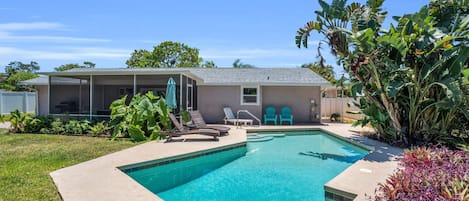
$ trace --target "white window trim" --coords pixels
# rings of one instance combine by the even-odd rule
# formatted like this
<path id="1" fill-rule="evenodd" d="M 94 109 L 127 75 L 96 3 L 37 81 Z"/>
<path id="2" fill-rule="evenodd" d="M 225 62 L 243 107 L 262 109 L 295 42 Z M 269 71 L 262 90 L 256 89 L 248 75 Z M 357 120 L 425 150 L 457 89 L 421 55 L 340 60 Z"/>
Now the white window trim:
<path id="1" fill-rule="evenodd" d="M 251 86 L 247 85 L 245 86 L 241 86 L 240 89 L 240 105 L 260 105 L 260 89 L 259 85 Z M 256 96 L 256 103 L 244 103 L 243 98 L 244 96 L 243 91 L 244 93 L 244 88 L 256 88 L 257 93 Z"/>

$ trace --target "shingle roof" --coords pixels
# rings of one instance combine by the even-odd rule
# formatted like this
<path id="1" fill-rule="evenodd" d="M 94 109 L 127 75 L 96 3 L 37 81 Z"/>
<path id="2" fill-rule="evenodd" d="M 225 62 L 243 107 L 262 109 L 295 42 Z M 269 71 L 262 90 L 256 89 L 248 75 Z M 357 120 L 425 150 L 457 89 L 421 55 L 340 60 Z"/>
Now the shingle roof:
<path id="1" fill-rule="evenodd" d="M 203 80 L 203 84 L 208 85 L 228 85 L 251 84 L 274 85 L 330 85 L 329 82 L 309 69 L 305 68 L 242 68 L 244 69 L 228 68 L 204 69 L 193 69 L 189 71 Z"/>
<path id="2" fill-rule="evenodd" d="M 118 74 L 165 74 L 176 73 L 174 74 L 185 73 L 201 80 L 200 85 L 247 85 L 251 84 L 262 85 L 289 85 L 294 86 L 298 85 L 311 86 L 330 86 L 329 82 L 309 69 L 305 68 L 96 68 L 92 69 L 88 68 L 77 69 L 79 68 L 61 72 L 43 73 L 47 75 L 64 75 L 95 75 Z"/>
<path id="3" fill-rule="evenodd" d="M 36 85 L 34 86 L 41 85 L 48 85 L 48 76 L 44 75 L 39 75 L 39 77 L 23 81 L 20 82 L 20 84 L 27 85 Z"/>

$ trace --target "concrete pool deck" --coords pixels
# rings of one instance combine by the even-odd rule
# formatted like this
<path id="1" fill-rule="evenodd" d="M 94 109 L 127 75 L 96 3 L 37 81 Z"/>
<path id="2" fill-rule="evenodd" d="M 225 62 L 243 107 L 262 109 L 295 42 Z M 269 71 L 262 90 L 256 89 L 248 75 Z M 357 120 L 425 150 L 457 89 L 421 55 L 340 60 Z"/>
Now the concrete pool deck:
<path id="1" fill-rule="evenodd" d="M 160 159 L 225 147 L 233 146 L 246 143 L 246 131 L 280 129 L 278 130 L 293 129 L 321 129 L 329 133 L 345 138 L 353 140 L 374 148 L 374 151 L 355 163 L 325 185 L 325 190 L 332 193 L 336 196 L 341 196 L 349 199 L 356 196 L 355 200 L 365 200 L 365 194 L 373 195 L 374 190 L 379 182 L 384 182 L 386 177 L 390 175 L 397 166 L 397 159 L 402 153 L 402 149 L 392 147 L 386 144 L 369 139 L 360 135 L 364 129 L 358 128 L 353 128 L 348 124 L 331 124 L 327 125 L 307 126 L 271 126 L 232 128 L 229 135 L 220 137 L 218 141 L 213 141 L 207 136 L 192 135 L 184 136 L 185 142 L 180 138 L 168 143 L 153 141 L 149 142 L 72 166 L 63 168 L 50 173 L 53 180 L 63 200 L 68 201 L 103 200 L 115 201 L 122 200 L 162 200 L 121 171 L 118 167 Z"/>

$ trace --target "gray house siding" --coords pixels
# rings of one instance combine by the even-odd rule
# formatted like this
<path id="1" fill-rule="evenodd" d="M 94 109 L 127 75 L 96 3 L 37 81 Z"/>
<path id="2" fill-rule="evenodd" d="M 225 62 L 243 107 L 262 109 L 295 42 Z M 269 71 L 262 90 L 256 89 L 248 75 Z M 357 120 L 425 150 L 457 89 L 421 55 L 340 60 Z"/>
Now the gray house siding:
<path id="1" fill-rule="evenodd" d="M 241 105 L 241 86 L 198 86 L 198 94 L 199 110 L 202 114 L 208 123 L 223 123 L 224 114 L 223 107 L 230 106 L 235 114 L 239 110 L 247 110 L 262 120 L 265 107 L 272 106 L 276 108 L 278 114 L 283 106 L 289 106 L 292 110 L 294 117 L 294 123 L 305 123 L 320 122 L 319 118 L 316 118 L 316 114 L 320 117 L 320 87 L 306 86 L 260 86 L 260 101 L 259 105 Z M 240 118 L 252 118 L 241 113 Z M 314 112 L 310 109 L 313 107 L 311 100 L 315 102 Z"/>
<path id="2" fill-rule="evenodd" d="M 262 114 L 264 113 L 265 107 L 271 106 L 275 107 L 279 114 L 282 107 L 287 106 L 291 108 L 295 123 L 303 123 L 320 122 L 320 118 L 316 119 L 316 114 L 320 114 L 320 87 L 302 86 L 262 86 L 262 105 L 263 107 Z M 313 113 L 311 110 L 312 106 L 311 101 L 312 99 L 317 104 Z"/>
<path id="3" fill-rule="evenodd" d="M 261 116 L 261 105 L 241 105 L 240 95 L 241 91 L 240 86 L 200 86 L 199 84 L 198 89 L 198 109 L 201 113 L 207 123 L 223 123 L 224 114 L 223 109 L 225 107 L 230 107 L 235 115 L 238 110 L 247 110 L 256 116 L 260 118 Z M 250 117 L 243 114 L 239 118 L 248 118 Z M 262 99 L 261 97 L 260 103 L 262 103 Z M 257 124 L 257 122 L 254 123 Z"/>

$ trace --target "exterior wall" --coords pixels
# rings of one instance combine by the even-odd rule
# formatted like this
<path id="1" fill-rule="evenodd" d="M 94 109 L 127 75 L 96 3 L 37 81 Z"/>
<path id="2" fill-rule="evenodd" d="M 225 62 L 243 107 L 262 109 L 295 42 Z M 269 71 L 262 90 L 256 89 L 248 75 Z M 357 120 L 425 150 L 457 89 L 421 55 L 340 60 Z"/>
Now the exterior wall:
<path id="1" fill-rule="evenodd" d="M 280 113 L 281 108 L 285 106 L 290 107 L 294 116 L 294 123 L 313 123 L 311 122 L 319 123 L 321 111 L 320 112 L 321 104 L 321 92 L 320 87 L 294 86 L 262 86 L 262 101 L 263 108 L 262 115 L 264 112 L 265 107 L 271 106 L 275 107 L 278 113 Z M 311 100 L 314 100 L 315 104 L 311 104 Z M 314 111 L 312 111 L 312 107 L 314 107 Z"/>
<path id="2" fill-rule="evenodd" d="M 223 107 L 231 107 L 235 115 L 238 110 L 246 109 L 260 119 L 262 119 L 265 107 L 270 106 L 274 106 L 279 114 L 281 107 L 286 106 L 290 107 L 294 116 L 294 123 L 320 123 L 321 105 L 321 92 L 320 87 L 294 86 L 264 86 L 260 87 L 260 105 L 241 105 L 241 90 L 240 86 L 198 86 L 198 108 L 205 120 L 209 123 L 223 123 L 224 114 Z M 247 118 L 252 119 L 248 116 L 242 114 L 241 118 Z M 311 109 L 313 105 L 310 100 L 314 100 L 314 111 Z"/>
<path id="3" fill-rule="evenodd" d="M 42 116 L 46 116 L 49 114 L 48 107 L 48 98 L 49 100 L 48 93 L 48 86 L 46 85 L 42 85 L 40 86 L 36 86 L 37 93 L 38 97 L 38 114 Z"/>
<path id="4" fill-rule="evenodd" d="M 197 93 L 198 101 L 198 109 L 201 113 L 207 123 L 224 123 L 223 119 L 225 116 L 223 110 L 224 107 L 230 107 L 235 115 L 238 110 L 247 110 L 259 118 L 261 118 L 262 110 L 261 112 L 262 104 L 262 90 L 260 91 L 261 95 L 259 105 L 241 105 L 241 94 L 241 90 L 240 86 L 198 86 Z M 251 119 L 250 117 L 240 113 L 240 118 L 247 118 Z M 255 120 L 253 124 L 258 124 Z"/>

